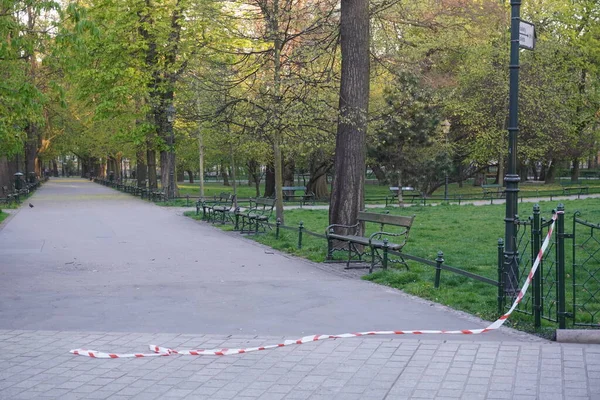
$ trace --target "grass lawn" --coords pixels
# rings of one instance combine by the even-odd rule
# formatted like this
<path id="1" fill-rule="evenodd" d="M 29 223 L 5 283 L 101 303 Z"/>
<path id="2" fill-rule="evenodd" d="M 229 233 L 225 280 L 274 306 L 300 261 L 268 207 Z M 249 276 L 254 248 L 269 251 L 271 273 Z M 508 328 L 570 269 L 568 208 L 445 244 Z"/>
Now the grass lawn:
<path id="1" fill-rule="evenodd" d="M 505 206 L 501 204 L 480 206 L 466 205 L 415 206 L 404 208 L 388 208 L 391 214 L 416 215 L 404 253 L 433 260 L 439 251 L 444 252 L 445 264 L 496 280 L 497 276 L 497 241 L 504 236 L 504 220 Z M 410 271 L 403 268 L 393 268 L 386 271 L 379 270 L 364 279 L 403 290 L 408 293 L 462 310 L 489 320 L 497 318 L 497 287 L 442 270 L 440 289 L 433 289 L 435 268 L 409 261 Z M 320 262 L 326 258 L 326 240 L 304 234 L 302 250 L 297 248 L 298 240 L 297 231 L 282 230 L 278 241 L 273 233 L 249 237 L 279 250 Z M 296 228 L 301 220 L 306 230 L 323 234 L 328 224 L 328 212 L 324 210 L 309 210 L 296 209 L 285 211 L 285 225 Z M 565 226 L 569 232 L 574 211 L 580 211 L 582 219 L 600 223 L 600 199 L 565 200 Z M 510 318 L 511 325 L 530 331 L 532 321 L 529 316 L 517 314 Z M 542 217 L 550 218 L 552 209 L 557 206 L 558 202 L 540 202 Z M 519 203 L 520 216 L 528 216 L 532 214 L 533 203 Z M 185 214 L 193 217 L 194 212 L 190 212 Z M 229 224 L 223 229 L 233 229 Z"/>
<path id="2" fill-rule="evenodd" d="M 525 182 L 519 184 L 520 195 L 525 197 L 542 196 L 549 196 L 551 193 L 555 195 L 562 193 L 563 188 L 558 182 L 546 185 L 541 182 Z M 477 198 L 481 199 L 483 194 L 481 187 L 472 185 L 472 183 L 466 183 L 460 188 L 458 184 L 454 183 L 448 185 L 448 193 L 450 198 L 460 196 Z M 389 186 L 383 186 L 375 184 L 369 184 L 365 186 L 365 197 L 368 203 L 385 203 L 385 197 L 390 195 Z M 224 185 L 218 182 L 205 183 L 205 197 L 212 197 L 223 192 L 233 193 L 233 187 Z M 199 198 L 199 183 L 192 184 L 179 182 L 178 185 L 180 192 L 180 197 L 184 197 L 188 195 L 192 198 Z M 249 186 L 246 184 L 239 184 L 237 187 L 238 198 L 243 199 L 256 197 L 256 191 L 254 186 Z M 584 180 L 582 185 L 589 187 L 590 192 L 600 192 L 600 180 L 596 179 Z M 433 198 L 441 199 L 444 195 L 444 187 L 442 186 L 433 193 Z M 264 190 L 264 184 L 261 184 L 260 189 L 261 195 Z M 181 200 L 176 204 L 181 205 Z"/>
<path id="3" fill-rule="evenodd" d="M 0 223 L 2 223 L 9 215 L 8 213 L 2 212 L 0 209 Z"/>

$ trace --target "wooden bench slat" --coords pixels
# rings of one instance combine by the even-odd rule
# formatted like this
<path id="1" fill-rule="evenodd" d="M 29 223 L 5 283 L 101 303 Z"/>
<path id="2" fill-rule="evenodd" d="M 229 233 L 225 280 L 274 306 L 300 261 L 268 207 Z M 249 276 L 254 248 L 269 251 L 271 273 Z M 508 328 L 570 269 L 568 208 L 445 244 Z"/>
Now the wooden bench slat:
<path id="1" fill-rule="evenodd" d="M 358 214 L 358 221 L 373 222 L 393 225 L 409 227 L 413 224 L 414 216 L 410 217 L 375 213 L 360 211 Z"/>
<path id="2" fill-rule="evenodd" d="M 326 233 L 328 244 L 327 259 L 331 261 L 333 252 L 337 250 L 346 250 L 344 249 L 333 249 L 333 241 L 344 242 L 348 244 L 348 259 L 346 263 L 348 269 L 353 255 L 357 255 L 360 261 L 363 255 L 368 254 L 355 246 L 367 246 L 370 250 L 369 254 L 371 258 L 370 273 L 373 269 L 377 260 L 380 260 L 384 268 L 387 268 L 387 252 L 390 250 L 401 251 L 408 239 L 409 232 L 414 220 L 415 216 L 410 217 L 359 211 L 357 218 L 358 224 L 350 226 L 331 225 L 327 228 Z M 360 222 L 381 224 L 379 230 L 369 236 L 357 235 Z M 406 228 L 401 232 L 385 232 L 385 225 Z M 332 230 L 335 228 L 340 228 L 354 230 L 354 235 L 352 232 L 336 233 Z M 379 255 L 378 250 L 383 250 L 383 257 Z M 407 266 L 406 262 L 400 257 L 402 263 Z"/>

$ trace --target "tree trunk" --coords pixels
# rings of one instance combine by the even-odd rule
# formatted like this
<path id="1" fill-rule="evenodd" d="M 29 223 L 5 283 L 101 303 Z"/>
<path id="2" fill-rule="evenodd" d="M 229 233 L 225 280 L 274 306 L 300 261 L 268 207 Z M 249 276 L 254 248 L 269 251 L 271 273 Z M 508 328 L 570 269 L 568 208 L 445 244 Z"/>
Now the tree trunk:
<path id="1" fill-rule="evenodd" d="M 356 223 L 358 212 L 364 208 L 364 189 L 366 149 L 365 142 L 367 127 L 367 119 L 369 95 L 369 37 L 369 0 L 346 0 L 341 2 L 340 32 L 341 54 L 341 75 L 338 124 L 336 139 L 335 162 L 335 174 L 333 180 L 329 219 L 331 224 L 351 225 Z M 364 229 L 363 225 L 359 230 L 359 235 Z"/>
<path id="2" fill-rule="evenodd" d="M 148 183 L 148 188 L 151 190 L 156 190 L 158 187 L 157 177 L 156 164 L 156 151 L 150 147 L 152 145 L 149 141 L 147 152 L 147 161 Z"/>
<path id="3" fill-rule="evenodd" d="M 294 177 L 295 173 L 295 163 L 294 159 L 290 157 L 285 160 L 283 171 L 283 186 L 293 186 L 295 185 L 295 181 Z"/>
<path id="4" fill-rule="evenodd" d="M 52 159 L 52 166 L 53 176 L 55 177 L 59 177 L 58 166 L 56 159 Z"/>
<path id="5" fill-rule="evenodd" d="M 370 167 L 371 169 L 375 175 L 379 183 L 379 185 L 387 185 L 389 182 L 384 171 L 383 170 L 378 164 L 371 164 Z"/>
<path id="6" fill-rule="evenodd" d="M 248 181 L 249 185 L 255 184 L 256 193 L 256 197 L 260 197 L 260 184 L 261 180 L 260 165 L 256 160 L 249 160 L 247 163 L 249 180 Z"/>
<path id="7" fill-rule="evenodd" d="M 237 184 L 236 180 L 237 178 L 237 174 L 235 160 L 233 144 L 231 142 L 230 147 L 231 171 L 232 176 L 233 190 L 233 195 L 235 196 L 234 201 L 234 207 L 237 208 Z M 228 128 L 228 133 L 229 131 L 229 126 Z"/>
<path id="8" fill-rule="evenodd" d="M 579 158 L 576 157 L 572 159 L 572 164 L 573 166 L 571 170 L 571 182 L 575 182 L 579 180 L 580 170 L 580 163 Z"/>
<path id="9" fill-rule="evenodd" d="M 273 144 L 274 158 L 274 172 L 276 207 L 276 218 L 284 225 L 283 204 L 283 193 L 282 189 L 283 185 L 283 163 L 281 149 L 281 140 L 282 140 L 280 132 L 275 132 L 274 145 Z"/>
<path id="10" fill-rule="evenodd" d="M 227 174 L 227 169 L 222 163 L 220 168 L 221 170 L 221 174 L 223 181 L 223 185 L 226 186 L 230 186 L 228 172 Z"/>
<path id="11" fill-rule="evenodd" d="M 40 134 L 38 127 L 34 124 L 31 123 L 27 125 L 26 131 L 27 135 L 27 140 L 24 147 L 25 151 L 25 163 L 24 180 L 28 181 L 30 177 L 30 173 L 35 174 L 36 170 L 36 162 L 38 147 L 38 142 Z"/>
<path id="12" fill-rule="evenodd" d="M 504 185 L 504 174 L 505 164 L 504 157 L 500 156 L 497 169 L 497 174 L 495 184 Z"/>
<path id="13" fill-rule="evenodd" d="M 203 199 L 204 195 L 204 153 L 203 136 L 201 130 L 199 126 L 198 133 L 199 156 L 199 177 L 200 195 Z"/>
<path id="14" fill-rule="evenodd" d="M 308 191 L 314 193 L 316 199 L 329 199 L 329 192 L 327 182 L 327 173 L 331 167 L 331 163 L 329 159 L 324 159 L 325 157 L 322 151 L 318 150 L 311 155 L 309 166 L 310 179 L 306 185 Z"/>
<path id="15" fill-rule="evenodd" d="M 528 179 L 529 166 L 525 163 L 523 162 L 519 162 L 518 165 L 521 182 L 526 182 Z"/>
<path id="16" fill-rule="evenodd" d="M 275 193 L 275 178 L 274 167 L 272 163 L 268 163 L 266 167 L 265 180 L 265 188 L 263 196 L 269 198 L 269 197 L 273 197 Z"/>
<path id="17" fill-rule="evenodd" d="M 474 177 L 474 181 L 473 186 L 480 186 L 486 183 L 485 178 L 485 173 L 479 172 L 477 173 L 476 173 Z"/>
<path id="18" fill-rule="evenodd" d="M 550 160 L 550 164 L 545 171 L 544 182 L 547 184 L 556 182 L 555 181 L 556 175 L 556 167 L 554 162 Z"/>
<path id="19" fill-rule="evenodd" d="M 536 163 L 533 161 L 530 162 L 530 167 L 532 172 L 534 181 L 538 181 L 539 179 Z"/>
<path id="20" fill-rule="evenodd" d="M 148 173 L 145 156 L 143 149 L 138 149 L 136 156 L 137 162 L 136 170 L 137 186 L 140 188 L 146 188 L 147 171 Z"/>
<path id="21" fill-rule="evenodd" d="M 194 180 L 193 171 L 189 170 L 185 170 L 185 172 L 187 172 L 190 185 L 191 184 L 195 183 L 194 182 Z M 182 180 L 183 182 L 183 179 Z"/>

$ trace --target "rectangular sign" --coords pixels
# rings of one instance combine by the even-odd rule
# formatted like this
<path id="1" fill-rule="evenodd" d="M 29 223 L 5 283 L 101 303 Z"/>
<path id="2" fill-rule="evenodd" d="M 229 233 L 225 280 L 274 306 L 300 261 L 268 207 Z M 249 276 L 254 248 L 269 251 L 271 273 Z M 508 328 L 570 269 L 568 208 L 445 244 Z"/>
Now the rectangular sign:
<path id="1" fill-rule="evenodd" d="M 521 20 L 519 28 L 519 47 L 530 50 L 534 50 L 536 37 L 535 34 L 535 26 L 531 23 Z"/>

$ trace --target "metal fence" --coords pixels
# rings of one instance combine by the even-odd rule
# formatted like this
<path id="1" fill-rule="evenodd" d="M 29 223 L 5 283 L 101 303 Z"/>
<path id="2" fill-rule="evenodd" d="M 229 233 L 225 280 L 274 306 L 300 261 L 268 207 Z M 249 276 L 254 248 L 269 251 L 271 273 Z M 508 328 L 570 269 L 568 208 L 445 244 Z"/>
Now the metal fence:
<path id="1" fill-rule="evenodd" d="M 600 248 L 599 225 L 582 220 L 579 212 L 574 213 L 571 234 L 565 230 L 565 220 L 564 207 L 560 204 L 554 212 L 558 213 L 555 232 L 550 239 L 549 245 L 533 278 L 532 287 L 520 303 L 517 311 L 533 316 L 535 328 L 541 327 L 543 319 L 556 323 L 559 329 L 564 329 L 568 326 L 583 326 L 600 328 Z M 552 221 L 541 217 L 540 209 L 537 203 L 533 209 L 533 215 L 526 220 L 516 220 L 517 232 L 516 242 L 518 251 L 519 274 L 518 281 L 521 286 L 524 282 L 547 234 Z M 515 297 L 505 293 L 502 305 L 508 307 Z M 504 262 L 499 256 L 499 268 L 503 268 Z M 503 271 L 501 279 L 508 279 Z"/>

